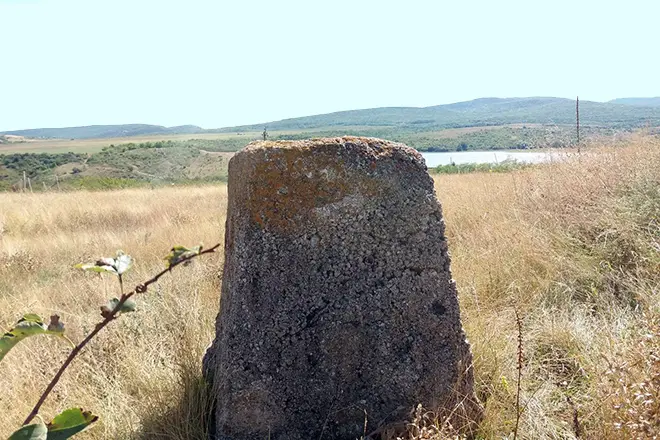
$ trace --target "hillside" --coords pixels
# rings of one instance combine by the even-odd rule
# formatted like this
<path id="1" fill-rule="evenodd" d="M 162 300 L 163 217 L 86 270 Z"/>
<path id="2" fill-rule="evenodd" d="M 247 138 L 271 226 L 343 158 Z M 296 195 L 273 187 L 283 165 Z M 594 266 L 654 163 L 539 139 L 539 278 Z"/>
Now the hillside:
<path id="1" fill-rule="evenodd" d="M 22 143 L 25 142 L 25 138 L 21 136 L 9 135 L 0 135 L 0 144 L 18 143 Z"/>
<path id="2" fill-rule="evenodd" d="M 248 125 L 207 130 L 191 125 L 172 127 L 142 124 L 112 125 L 97 125 L 81 127 L 47 128 L 0 132 L 0 136 L 5 135 L 22 136 L 26 138 L 69 139 L 89 139 L 127 137 L 143 135 L 157 135 L 261 132 L 265 126 L 272 132 L 276 131 L 319 132 L 325 135 L 338 135 L 351 134 L 395 138 L 407 134 L 467 127 L 487 127 L 517 124 L 540 124 L 546 126 L 572 125 L 575 121 L 575 100 L 549 97 L 530 97 L 526 98 L 482 98 L 464 102 L 426 107 L 389 107 L 344 111 Z M 605 103 L 586 101 L 580 101 L 581 126 L 613 129 L 627 129 L 651 125 L 660 127 L 660 98 L 622 98 Z"/>
<path id="3" fill-rule="evenodd" d="M 627 105 L 634 106 L 656 107 L 660 107 L 660 97 L 655 97 L 653 98 L 620 98 L 609 101 L 610 103 Z"/>
<path id="4" fill-rule="evenodd" d="M 543 97 L 529 98 L 483 98 L 470 101 L 421 108 L 411 107 L 391 107 L 346 111 L 229 128 L 219 129 L 226 132 L 257 131 L 267 126 L 269 130 L 304 130 L 320 128 L 356 126 L 371 127 L 395 127 L 400 130 L 418 131 L 433 128 L 437 129 L 463 127 L 503 125 L 510 124 L 537 124 L 552 125 L 573 124 L 575 120 L 575 101 L 561 98 Z M 625 128 L 636 127 L 648 124 L 660 125 L 660 108 L 625 105 L 618 103 L 603 103 L 588 101 L 580 101 L 581 123 L 586 126 L 604 126 L 612 128 Z"/>
<path id="5" fill-rule="evenodd" d="M 24 153 L 0 155 L 0 191 L 15 190 L 26 184 L 23 177 L 31 179 L 29 184 L 36 190 L 51 188 L 67 189 L 72 188 L 102 189 L 112 187 L 126 187 L 172 183 L 217 182 L 226 180 L 229 156 L 228 150 L 236 151 L 231 143 L 227 144 L 200 140 L 182 141 L 167 141 L 111 145 L 94 154 L 78 153 L 51 154 L 47 153 L 32 154 Z"/>
<path id="6" fill-rule="evenodd" d="M 194 125 L 186 125 L 174 127 L 167 127 L 155 125 L 139 124 L 124 124 L 122 125 L 96 125 L 80 127 L 48 128 L 32 129 L 0 132 L 0 135 L 7 135 L 22 136 L 28 138 L 80 139 L 101 138 L 126 137 L 149 134 L 168 134 L 197 133 L 204 130 Z"/>

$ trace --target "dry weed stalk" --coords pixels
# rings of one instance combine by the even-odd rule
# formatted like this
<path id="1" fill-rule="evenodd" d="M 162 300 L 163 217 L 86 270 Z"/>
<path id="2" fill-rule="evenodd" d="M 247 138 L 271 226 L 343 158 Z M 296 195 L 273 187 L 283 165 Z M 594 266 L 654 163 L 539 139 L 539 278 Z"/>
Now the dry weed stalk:
<path id="1" fill-rule="evenodd" d="M 515 313 L 516 326 L 517 330 L 517 379 L 516 390 L 515 411 L 516 417 L 513 435 L 513 440 L 517 440 L 520 419 L 523 409 L 521 408 L 520 401 L 522 381 L 522 373 L 524 361 L 523 346 L 523 329 L 522 320 L 517 309 L 514 309 Z"/>

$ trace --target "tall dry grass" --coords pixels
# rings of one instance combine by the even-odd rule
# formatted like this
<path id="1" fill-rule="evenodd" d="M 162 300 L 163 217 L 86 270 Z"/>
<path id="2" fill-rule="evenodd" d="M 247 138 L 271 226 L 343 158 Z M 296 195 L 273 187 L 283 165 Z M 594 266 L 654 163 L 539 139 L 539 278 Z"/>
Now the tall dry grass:
<path id="1" fill-rule="evenodd" d="M 226 206 L 226 187 L 212 187 L 35 194 L 0 194 L 0 325 L 8 327 L 25 312 L 34 311 L 46 317 L 55 312 L 62 317 L 72 340 L 79 341 L 100 319 L 99 306 L 117 294 L 117 280 L 72 270 L 73 263 L 93 260 L 102 255 L 113 255 L 118 248 L 137 258 L 134 270 L 128 273 L 125 283 L 130 286 L 147 279 L 165 266 L 163 258 L 173 244 L 195 245 L 201 241 L 208 245 L 222 241 Z M 204 348 L 211 341 L 217 309 L 222 257 L 220 253 L 203 257 L 189 266 L 176 269 L 148 293 L 137 297 L 138 311 L 113 323 L 93 341 L 67 372 L 42 412 L 46 417 L 70 406 L 80 405 L 102 415 L 100 425 L 86 434 L 86 438 L 105 439 L 143 438 L 202 438 L 205 426 L 187 415 L 199 413 L 203 403 L 199 364 Z M 10 352 L 0 366 L 0 438 L 5 438 L 21 423 L 70 349 L 64 342 L 44 337 L 28 340 Z M 185 392 L 191 399 L 182 399 Z"/>
<path id="2" fill-rule="evenodd" d="M 524 350 L 521 424 L 518 439 L 563 439 L 570 438 L 613 439 L 648 438 L 641 428 L 660 436 L 660 349 L 658 320 L 660 303 L 660 142 L 642 137 L 623 147 L 603 148 L 532 170 L 496 175 L 443 176 L 437 182 L 438 195 L 444 205 L 454 273 L 460 292 L 464 324 L 475 353 L 475 370 L 479 397 L 485 402 L 486 416 L 480 432 L 484 438 L 510 437 L 514 426 L 517 353 L 515 309 L 523 316 L 523 346 Z M 644 390 L 635 397 L 630 387 Z"/>
<path id="3" fill-rule="evenodd" d="M 649 438 L 658 431 L 660 365 L 658 357 L 660 262 L 660 144 L 645 137 L 625 146 L 606 148 L 573 159 L 508 174 L 438 175 L 436 188 L 443 207 L 466 330 L 473 346 L 478 394 L 487 412 L 479 434 L 482 438 L 511 438 L 516 416 L 517 330 L 514 310 L 522 316 L 524 354 L 519 439 L 553 439 L 580 438 L 603 439 Z M 90 330 L 105 299 L 115 294 L 113 281 L 72 271 L 71 264 L 123 249 L 138 259 L 128 283 L 141 281 L 161 267 L 160 259 L 172 244 L 222 241 L 226 203 L 225 187 L 211 187 L 36 195 L 0 194 L 0 324 L 8 326 L 26 311 L 61 314 L 74 341 Z M 102 423 L 83 438 L 203 439 L 205 398 L 200 381 L 200 358 L 212 335 L 220 282 L 221 254 L 177 271 L 156 289 L 138 300 L 139 312 L 119 319 L 77 359 L 44 409 L 45 416 L 75 404 L 90 408 L 102 416 Z M 0 417 L 0 438 L 19 425 L 63 358 L 68 347 L 56 341 L 36 337 L 13 350 L 0 365 Z M 443 439 L 443 429 L 429 415 L 419 411 L 411 421 L 411 439 Z"/>

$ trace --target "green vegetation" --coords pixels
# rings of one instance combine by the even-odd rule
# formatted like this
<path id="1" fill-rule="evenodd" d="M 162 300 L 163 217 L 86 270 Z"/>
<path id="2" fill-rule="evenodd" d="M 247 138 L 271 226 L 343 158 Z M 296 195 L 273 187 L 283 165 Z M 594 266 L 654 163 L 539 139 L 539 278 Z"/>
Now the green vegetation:
<path id="1" fill-rule="evenodd" d="M 129 144 L 128 148 L 122 145 L 115 148 L 109 148 L 91 156 L 88 163 L 96 176 L 102 168 L 104 176 L 135 179 L 152 182 L 173 182 L 192 179 L 199 179 L 213 181 L 226 180 L 228 159 L 225 155 L 217 152 L 209 152 L 183 143 L 171 142 L 162 142 L 155 145 L 143 144 L 133 145 Z"/>
<path id="2" fill-rule="evenodd" d="M 50 170 L 64 164 L 75 162 L 82 162 L 86 159 L 86 155 L 76 154 L 77 153 L 49 154 L 46 153 L 36 154 L 22 153 L 24 154 L 16 154 L 0 156 L 2 165 L 8 169 L 26 173 L 28 177 L 33 177 L 45 171 Z"/>
<path id="3" fill-rule="evenodd" d="M 182 183 L 225 182 L 227 178 L 227 170 L 229 155 L 223 151 L 240 148 L 233 145 L 233 139 L 203 140 L 194 139 L 183 141 L 162 141 L 113 145 L 107 146 L 97 153 L 89 155 L 71 153 L 59 154 L 31 154 L 25 153 L 0 156 L 0 190 L 18 190 L 24 188 L 23 173 L 30 179 L 29 184 L 34 192 L 55 187 L 62 189 L 106 189 L 161 185 L 173 183 Z"/>
<path id="4" fill-rule="evenodd" d="M 380 127 L 385 126 L 405 131 L 424 131 L 453 128 L 515 124 L 573 124 L 575 119 L 575 101 L 561 98 L 533 97 L 529 98 L 484 98 L 465 102 L 421 108 L 399 107 L 347 111 L 257 124 L 211 131 L 235 132 L 240 131 L 258 131 L 266 124 L 269 131 L 288 130 L 309 130 L 324 127 L 344 127 L 353 126 Z M 618 129 L 643 126 L 647 124 L 660 125 L 660 108 L 648 107 L 637 107 L 621 104 L 580 101 L 581 123 L 585 126 L 605 126 Z"/>
<path id="5" fill-rule="evenodd" d="M 414 134 L 402 137 L 401 141 L 410 145 L 422 151 L 436 152 L 451 151 L 519 149 L 546 148 L 562 148 L 571 146 L 574 142 L 576 128 L 568 126 L 523 126 L 490 127 L 467 131 L 454 137 L 443 137 L 443 131 L 435 132 Z M 586 137 L 598 135 L 605 135 L 605 129 L 585 129 L 582 135 Z"/>
<path id="6" fill-rule="evenodd" d="M 570 147 L 574 142 L 575 129 L 573 127 L 559 126 L 547 127 L 543 126 L 533 127 L 521 126 L 523 127 L 504 127 L 486 130 L 473 131 L 459 136 L 454 139 L 426 140 L 425 145 L 435 144 L 428 147 L 428 151 L 443 151 L 443 149 L 462 151 L 473 150 L 508 149 L 553 148 Z"/>
<path id="7" fill-rule="evenodd" d="M 531 167 L 531 164 L 514 160 L 507 160 L 497 163 L 476 163 L 456 164 L 440 165 L 430 170 L 432 172 L 439 174 L 460 174 L 480 172 L 497 172 L 495 173 L 509 172 L 526 168 Z"/>
<path id="8" fill-rule="evenodd" d="M 653 98 L 620 98 L 609 101 L 610 103 L 619 104 L 638 106 L 655 107 L 660 107 L 660 97 L 655 97 Z"/>
<path id="9" fill-rule="evenodd" d="M 87 155 L 72 153 L 54 154 L 42 153 L 38 154 L 20 153 L 0 156 L 0 190 L 8 190 L 13 187 L 17 187 L 23 184 L 24 173 L 27 178 L 31 179 L 30 184 L 39 182 L 40 186 L 45 176 L 52 176 L 55 169 L 61 166 L 74 163 L 80 166 L 87 160 Z M 79 172 L 80 168 L 73 167 L 71 171 L 72 174 Z"/>
<path id="10" fill-rule="evenodd" d="M 318 137 L 329 137 L 351 135 L 383 138 L 403 143 L 421 151 L 436 152 L 486 150 L 552 148 L 561 148 L 573 146 L 575 139 L 575 127 L 571 125 L 529 125 L 511 125 L 513 126 L 471 127 L 455 129 L 433 130 L 426 131 L 419 129 L 376 127 L 351 127 L 353 128 L 279 134 L 273 131 L 270 136 L 270 140 L 294 140 Z M 610 136 L 614 134 L 629 131 L 602 127 L 583 127 L 580 134 L 585 139 Z"/>
<path id="11" fill-rule="evenodd" d="M 150 142 L 134 143 L 128 143 L 116 145 L 111 144 L 100 151 L 105 152 L 121 152 L 144 149 L 157 149 L 182 147 L 213 152 L 234 152 L 239 150 L 255 139 L 249 137 L 242 136 L 238 137 L 234 137 L 215 139 L 199 139 L 177 140 L 162 140 Z"/>

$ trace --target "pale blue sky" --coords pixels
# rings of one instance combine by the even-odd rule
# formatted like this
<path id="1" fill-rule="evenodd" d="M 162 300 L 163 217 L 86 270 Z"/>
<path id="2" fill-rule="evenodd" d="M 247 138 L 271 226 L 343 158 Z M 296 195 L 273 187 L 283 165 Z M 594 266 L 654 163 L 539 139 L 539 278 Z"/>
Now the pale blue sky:
<path id="1" fill-rule="evenodd" d="M 321 1 L 189 0 L 183 1 L 109 0 L 0 0 L 0 130 L 98 124 L 147 123 L 165 125 L 196 124 L 208 129 L 351 109 L 390 106 L 428 106 L 482 97 L 555 96 L 601 101 L 619 97 L 660 95 L 660 0 L 453 1 L 409 0 L 394 1 L 346 0 Z"/>

